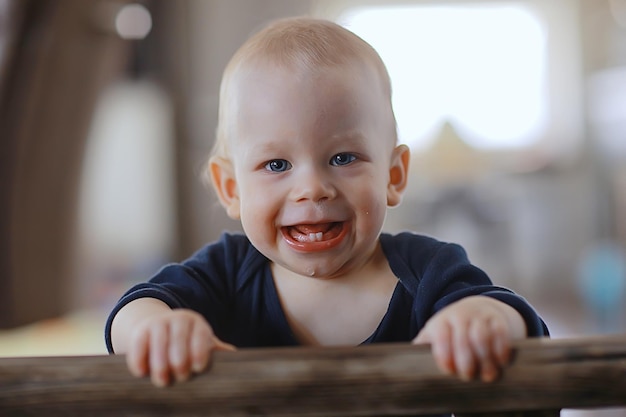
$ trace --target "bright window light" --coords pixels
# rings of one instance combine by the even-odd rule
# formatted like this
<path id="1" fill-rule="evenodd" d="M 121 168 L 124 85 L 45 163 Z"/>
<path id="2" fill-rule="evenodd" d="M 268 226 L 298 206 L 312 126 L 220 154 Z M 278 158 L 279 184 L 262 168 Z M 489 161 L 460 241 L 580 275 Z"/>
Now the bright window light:
<path id="1" fill-rule="evenodd" d="M 465 141 L 478 148 L 518 148 L 534 144 L 545 129 L 547 116 L 546 87 L 546 32 L 539 19 L 522 5 L 510 5 L 485 4 L 477 6 L 398 6 L 354 8 L 341 15 L 338 22 L 366 40 L 377 50 L 388 67 L 394 90 L 393 103 L 397 118 L 400 140 L 418 149 L 427 147 L 435 138 L 444 121 L 452 123 Z"/>

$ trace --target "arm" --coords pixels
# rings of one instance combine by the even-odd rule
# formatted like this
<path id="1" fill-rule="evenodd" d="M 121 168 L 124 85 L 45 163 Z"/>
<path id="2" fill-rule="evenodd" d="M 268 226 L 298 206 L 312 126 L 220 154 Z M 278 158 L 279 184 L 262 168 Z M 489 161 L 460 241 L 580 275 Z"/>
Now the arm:
<path id="1" fill-rule="evenodd" d="M 406 233 L 392 237 L 381 235 L 381 242 L 388 246 L 387 250 L 392 268 L 403 283 L 408 292 L 414 296 L 413 309 L 414 326 L 412 330 L 413 343 L 430 343 L 437 363 L 443 371 L 454 373 L 465 379 L 479 376 L 489 382 L 497 377 L 501 367 L 508 361 L 511 340 L 517 338 L 546 336 L 549 332 L 544 322 L 526 300 L 506 288 L 495 286 L 485 272 L 471 264 L 464 249 L 459 245 L 441 242 L 429 237 Z"/>
<path id="2" fill-rule="evenodd" d="M 225 343 L 217 338 L 208 322 L 197 312 L 187 309 L 172 309 L 162 301 L 152 298 L 139 298 L 128 303 L 117 312 L 111 326 L 111 336 L 114 349 L 117 353 L 126 353 L 127 364 L 132 374 L 139 377 L 149 375 L 156 386 L 165 386 L 173 381 L 186 381 L 193 372 L 200 372 L 208 365 L 211 350 L 234 350 L 233 346 Z"/>
<path id="3" fill-rule="evenodd" d="M 465 379 L 470 379 L 479 375 L 483 381 L 493 381 L 498 377 L 499 371 L 509 360 L 512 340 L 527 337 L 527 328 L 522 316 L 512 307 L 493 298 L 479 295 L 463 298 L 445 307 L 431 318 L 413 341 L 413 343 L 430 343 L 437 364 L 443 371 L 456 374 Z"/>

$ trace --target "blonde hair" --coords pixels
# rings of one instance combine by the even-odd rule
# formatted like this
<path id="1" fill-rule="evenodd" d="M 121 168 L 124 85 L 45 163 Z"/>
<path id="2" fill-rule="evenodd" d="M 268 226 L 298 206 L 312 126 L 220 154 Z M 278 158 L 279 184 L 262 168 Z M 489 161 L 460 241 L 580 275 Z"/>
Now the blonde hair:
<path id="1" fill-rule="evenodd" d="M 231 89 L 239 73 L 260 64 L 269 62 L 298 70 L 317 71 L 322 68 L 329 68 L 348 65 L 357 65 L 367 69 L 372 69 L 377 73 L 384 96 L 388 101 L 391 110 L 391 84 L 387 70 L 382 60 L 373 47 L 355 34 L 335 23 L 325 20 L 303 17 L 282 19 L 275 21 L 248 39 L 235 53 L 225 69 L 220 89 L 218 121 L 215 143 L 211 153 L 212 157 L 230 158 L 229 141 L 230 101 L 233 95 Z M 396 137 L 395 126 L 395 119 L 390 109 L 393 125 L 393 136 Z"/>

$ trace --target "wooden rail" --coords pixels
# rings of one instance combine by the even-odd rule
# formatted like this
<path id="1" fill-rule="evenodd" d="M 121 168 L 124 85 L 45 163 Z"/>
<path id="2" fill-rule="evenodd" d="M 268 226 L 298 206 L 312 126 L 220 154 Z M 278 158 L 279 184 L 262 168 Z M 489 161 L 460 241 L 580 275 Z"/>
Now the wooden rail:
<path id="1" fill-rule="evenodd" d="M 244 349 L 237 352 L 217 352 L 209 370 L 186 383 L 166 388 L 155 388 L 148 380 L 130 377 L 122 356 L 0 358 L 0 416 L 289 416 L 401 416 L 453 412 L 458 416 L 557 416 L 560 408 L 626 406 L 626 335 L 579 339 L 535 339 L 516 342 L 513 361 L 496 383 L 467 382 L 439 373 L 427 347 L 404 344 L 390 344 L 355 347 Z"/>

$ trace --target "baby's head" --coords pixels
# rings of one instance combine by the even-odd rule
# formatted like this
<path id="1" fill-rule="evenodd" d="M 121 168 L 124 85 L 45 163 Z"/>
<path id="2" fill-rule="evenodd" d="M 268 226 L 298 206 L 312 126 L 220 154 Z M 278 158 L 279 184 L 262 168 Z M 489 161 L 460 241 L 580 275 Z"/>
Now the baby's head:
<path id="1" fill-rule="evenodd" d="M 221 88 L 217 142 L 209 162 L 212 183 L 230 218 L 240 219 L 245 233 L 255 247 L 275 264 L 302 275 L 331 277 L 345 274 L 368 263 L 375 251 L 388 206 L 397 206 L 406 185 L 409 154 L 406 145 L 397 145 L 396 126 L 391 104 L 390 81 L 383 62 L 371 46 L 352 33 L 332 22 L 298 18 L 278 21 L 249 39 L 236 53 L 226 69 Z"/>
<path id="2" fill-rule="evenodd" d="M 239 121 L 236 101 L 240 96 L 234 92 L 240 87 L 241 78 L 262 68 L 287 68 L 293 77 L 308 77 L 315 76 L 328 69 L 339 69 L 347 71 L 372 71 L 376 84 L 368 88 L 379 88 L 388 119 L 389 127 L 389 138 L 395 143 L 397 139 L 395 118 L 391 106 L 391 85 L 388 73 L 384 64 L 377 52 L 366 42 L 352 32 L 330 21 L 310 18 L 289 18 L 275 21 L 247 40 L 232 57 L 224 72 L 220 92 L 218 125 L 212 155 L 230 159 L 236 128 Z"/>

